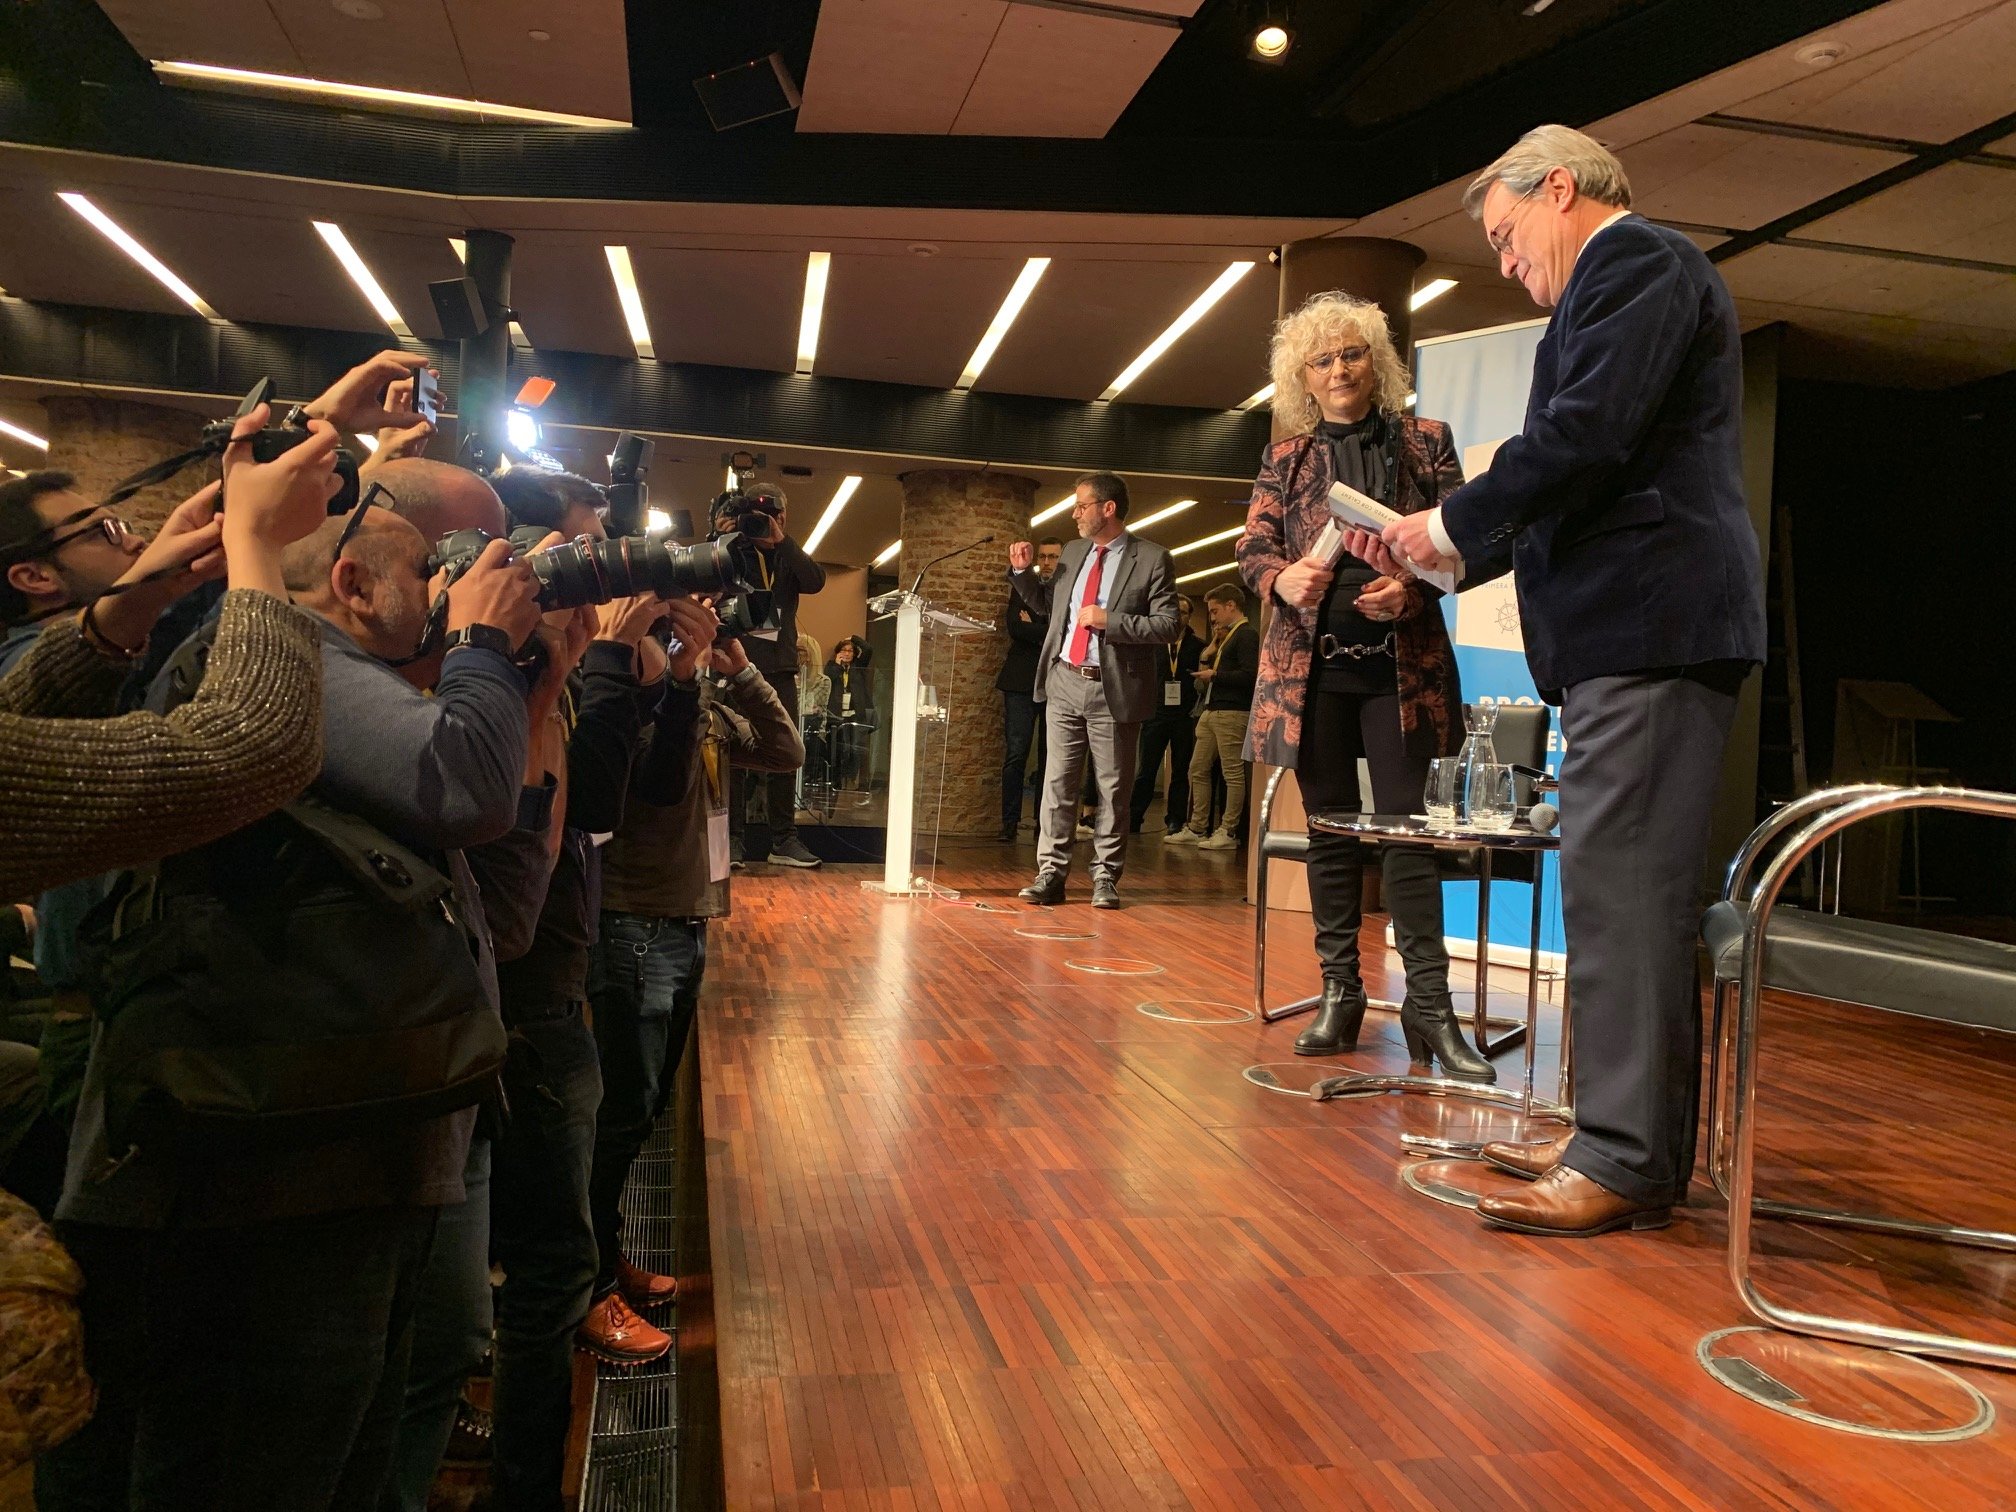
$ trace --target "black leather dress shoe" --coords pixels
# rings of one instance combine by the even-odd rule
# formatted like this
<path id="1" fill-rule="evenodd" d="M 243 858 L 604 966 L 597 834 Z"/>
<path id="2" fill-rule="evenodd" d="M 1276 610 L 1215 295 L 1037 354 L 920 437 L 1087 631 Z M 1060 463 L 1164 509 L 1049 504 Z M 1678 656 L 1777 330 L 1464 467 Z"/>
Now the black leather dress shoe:
<path id="1" fill-rule="evenodd" d="M 1111 910 L 1121 908 L 1116 882 L 1109 878 L 1101 877 L 1094 879 L 1091 903 L 1094 908 Z"/>
<path id="2" fill-rule="evenodd" d="M 1040 873 L 1031 885 L 1020 890 L 1017 896 L 1023 900 L 1042 906 L 1053 906 L 1065 900 L 1065 880 L 1062 873 L 1053 870 Z"/>

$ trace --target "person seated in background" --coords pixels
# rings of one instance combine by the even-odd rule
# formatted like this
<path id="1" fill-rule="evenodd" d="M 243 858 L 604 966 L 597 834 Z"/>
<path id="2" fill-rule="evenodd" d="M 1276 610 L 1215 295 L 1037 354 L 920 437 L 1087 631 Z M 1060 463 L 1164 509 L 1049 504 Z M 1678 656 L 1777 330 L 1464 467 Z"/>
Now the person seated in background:
<path id="1" fill-rule="evenodd" d="M 1237 832 L 1245 813 L 1246 771 L 1243 755 L 1259 657 L 1258 637 L 1244 614 L 1244 594 L 1232 584 L 1219 584 L 1205 594 L 1206 615 L 1214 633 L 1194 675 L 1199 687 L 1196 744 L 1189 773 L 1190 813 L 1188 824 L 1165 835 L 1165 843 L 1194 844 L 1200 849 L 1236 850 Z M 1226 800 L 1217 832 L 1209 832 L 1214 773 L 1222 769 Z"/>
<path id="2" fill-rule="evenodd" d="M 677 1294 L 676 1280 L 642 1269 L 623 1253 L 621 1199 L 631 1168 L 667 1104 L 695 1015 L 707 954 L 707 922 L 729 913 L 728 805 L 735 766 L 757 772 L 790 771 L 804 764 L 804 749 L 788 712 L 734 638 L 714 645 L 715 617 L 699 602 L 684 599 L 670 604 L 673 641 L 665 697 L 641 741 L 623 821 L 605 848 L 602 925 L 590 972 L 589 990 L 605 1090 L 596 1128 L 590 1206 L 599 1252 L 596 1301 L 579 1334 L 583 1344 L 606 1359 L 634 1359 L 670 1349 L 671 1337 L 631 1311 L 668 1302 Z"/>
<path id="3" fill-rule="evenodd" d="M 805 791 L 808 774 L 817 782 L 825 766 L 825 739 L 826 707 L 830 693 L 830 680 L 822 669 L 823 653 L 818 641 L 802 631 L 797 638 L 798 660 L 798 696 L 795 714 L 806 756 L 796 775 L 799 807 L 806 807 Z M 830 793 L 815 801 L 823 803 L 830 799 Z"/>
<path id="4" fill-rule="evenodd" d="M 1165 812 L 1165 836 L 1183 828 L 1189 814 L 1189 768 L 1195 741 L 1194 713 L 1201 685 L 1195 680 L 1204 644 L 1190 625 L 1195 605 L 1187 595 L 1179 595 L 1179 633 L 1165 648 L 1160 703 L 1143 724 L 1136 778 L 1131 798 L 1130 833 L 1140 833 L 1153 801 L 1166 754 L 1169 776 Z"/>
<path id="5" fill-rule="evenodd" d="M 38 1463 L 36 1497 L 43 1512 L 111 1506 L 222 1509 L 372 1505 L 383 1482 L 396 1430 L 421 1272 L 441 1205 L 457 1201 L 477 1100 L 503 1047 L 481 908 L 460 851 L 512 828 L 527 754 L 526 679 L 502 649 L 521 645 L 539 621 L 532 572 L 498 541 L 445 594 L 446 657 L 430 697 L 394 669 L 421 651 L 429 623 L 429 545 L 410 524 L 366 501 L 287 549 L 283 583 L 321 624 L 322 762 L 303 807 L 250 826 L 114 891 L 156 900 L 143 910 L 98 910 L 85 928 L 98 1020 L 58 1216 L 85 1277 L 86 1357 L 101 1394 L 93 1422 Z M 189 1084 L 162 1082 L 193 1057 L 221 1078 L 257 1038 L 268 1102 L 313 1116 L 282 1139 L 260 1118 L 224 1140 L 141 1140 L 118 1131 L 144 1105 L 174 1128 L 192 1126 Z M 193 669 L 199 701 L 224 662 L 230 599 L 204 665 L 200 638 L 177 653 L 149 696 L 155 707 L 184 695 Z M 391 1056 L 379 1048 L 421 1012 L 440 1057 Z M 163 1065 L 141 1053 L 189 1020 L 206 1032 Z M 435 905 L 400 908 L 381 889 L 437 886 Z M 360 842 L 382 859 L 366 868 L 344 863 Z M 369 836 L 340 851 L 331 835 Z"/>
<path id="6" fill-rule="evenodd" d="M 832 659 L 825 668 L 830 687 L 827 706 L 831 769 L 836 790 L 861 775 L 876 720 L 870 646 L 860 637 L 849 635 L 836 644 Z"/>

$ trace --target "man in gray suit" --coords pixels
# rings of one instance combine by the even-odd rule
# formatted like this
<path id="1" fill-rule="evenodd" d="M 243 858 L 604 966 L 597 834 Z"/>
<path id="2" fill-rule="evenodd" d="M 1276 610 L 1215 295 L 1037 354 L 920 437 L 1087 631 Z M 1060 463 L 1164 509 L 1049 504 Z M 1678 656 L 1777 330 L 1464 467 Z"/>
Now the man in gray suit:
<path id="1" fill-rule="evenodd" d="M 1034 697 L 1045 709 L 1047 745 L 1036 880 L 1019 896 L 1048 907 L 1064 900 L 1084 764 L 1089 752 L 1100 797 L 1093 866 L 1093 907 L 1118 908 L 1117 886 L 1125 861 L 1130 793 L 1141 725 L 1157 706 L 1162 693 L 1156 658 L 1177 632 L 1179 612 L 1171 555 L 1166 549 L 1125 532 L 1129 493 L 1122 478 L 1100 471 L 1079 478 L 1072 513 L 1080 538 L 1066 545 L 1056 571 L 1047 582 L 1034 571 L 1034 545 L 1021 541 L 1010 547 L 1010 578 L 1018 597 L 1049 624 L 1038 658 Z"/>

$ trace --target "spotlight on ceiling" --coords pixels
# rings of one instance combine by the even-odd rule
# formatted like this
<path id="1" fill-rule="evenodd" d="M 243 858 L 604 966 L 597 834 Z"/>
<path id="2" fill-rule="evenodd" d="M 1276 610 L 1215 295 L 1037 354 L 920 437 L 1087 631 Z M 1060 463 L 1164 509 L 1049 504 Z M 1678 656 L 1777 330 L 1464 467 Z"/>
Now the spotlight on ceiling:
<path id="1" fill-rule="evenodd" d="M 1257 29 L 1250 40 L 1250 56 L 1259 61 L 1273 63 L 1281 61 L 1293 47 L 1293 36 L 1289 29 L 1277 23 L 1270 23 Z"/>

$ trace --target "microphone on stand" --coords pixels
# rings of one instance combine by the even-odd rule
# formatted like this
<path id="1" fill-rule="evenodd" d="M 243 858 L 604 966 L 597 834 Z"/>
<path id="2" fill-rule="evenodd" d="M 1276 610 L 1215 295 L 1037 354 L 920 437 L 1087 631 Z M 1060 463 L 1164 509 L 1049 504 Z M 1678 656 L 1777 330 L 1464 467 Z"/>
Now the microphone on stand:
<path id="1" fill-rule="evenodd" d="M 932 567 L 984 545 L 990 544 L 995 540 L 995 536 L 990 534 L 926 563 L 916 576 L 910 590 L 911 596 L 917 596 L 926 575 Z"/>

